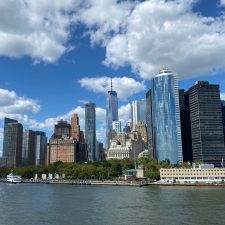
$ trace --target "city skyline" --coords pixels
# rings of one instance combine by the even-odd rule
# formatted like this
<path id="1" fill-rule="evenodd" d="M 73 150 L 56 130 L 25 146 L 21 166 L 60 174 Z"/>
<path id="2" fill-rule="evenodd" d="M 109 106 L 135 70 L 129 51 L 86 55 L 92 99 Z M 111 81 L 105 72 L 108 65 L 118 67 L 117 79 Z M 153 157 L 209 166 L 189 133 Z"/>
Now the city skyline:
<path id="1" fill-rule="evenodd" d="M 0 14 L 1 21 L 13 21 L 7 24 L 0 23 L 0 34 L 2 46 L 0 50 L 1 75 L 0 80 L 0 155 L 2 151 L 3 121 L 5 116 L 18 120 L 26 129 L 41 130 L 45 131 L 50 138 L 55 123 L 61 119 L 69 120 L 71 115 L 75 113 L 79 114 L 81 129 L 84 130 L 84 103 L 93 101 L 96 105 L 97 137 L 101 142 L 105 132 L 106 95 L 110 87 L 110 77 L 113 76 L 113 88 L 117 92 L 119 100 L 119 118 L 124 124 L 130 117 L 130 103 L 134 100 L 143 99 L 150 86 L 150 80 L 158 71 L 164 65 L 176 72 L 181 79 L 179 87 L 186 90 L 198 80 L 206 80 L 213 84 L 220 84 L 221 93 L 225 93 L 224 66 L 221 61 L 224 57 L 225 51 L 223 45 L 225 39 L 221 25 L 224 20 L 221 15 L 224 11 L 223 2 L 211 1 L 205 6 L 203 0 L 190 5 L 190 1 L 159 2 L 155 0 L 151 1 L 139 2 L 134 5 L 132 0 L 126 3 L 110 0 L 107 5 L 100 1 L 96 1 L 85 9 L 77 5 L 71 0 L 62 5 L 60 3 L 51 5 L 47 3 L 40 8 L 34 3 L 29 3 L 27 11 L 19 0 L 14 6 L 9 2 L 2 3 L 2 9 L 10 9 L 13 13 Z M 149 19 L 149 23 L 145 24 L 143 19 L 147 16 L 146 12 L 154 16 L 156 11 L 160 14 L 160 18 L 155 17 L 157 27 L 162 35 L 162 45 L 156 46 L 165 50 L 157 53 L 155 48 L 152 48 L 151 39 L 145 38 L 144 28 L 148 27 L 154 44 L 154 40 L 161 40 L 159 36 L 152 26 L 153 20 Z M 184 42 L 180 41 L 179 37 L 176 33 L 171 36 L 165 36 L 166 32 L 161 27 L 163 23 L 169 34 L 173 33 L 173 26 L 176 30 L 180 27 L 179 23 L 189 25 L 194 21 L 197 27 L 190 26 L 190 45 L 185 47 L 186 40 L 184 32 Z M 97 17 L 92 21 L 85 19 L 99 14 L 98 10 L 107 10 L 110 5 L 115 7 L 115 11 L 111 11 L 112 18 L 116 15 L 116 22 L 108 18 Z M 52 14 L 56 13 L 64 24 L 57 20 L 56 24 L 57 30 L 53 27 L 51 17 L 43 24 L 47 8 Z M 179 51 L 175 51 L 172 47 L 163 45 L 163 43 L 174 39 L 180 44 L 176 46 Z M 32 15 L 39 15 L 39 20 L 35 22 L 25 22 L 28 12 Z M 77 19 L 70 17 L 71 7 L 75 11 L 74 15 L 80 15 L 79 27 L 75 24 Z M 130 40 L 130 35 L 138 32 L 143 35 L 140 40 L 134 39 Z M 181 56 L 177 64 L 169 59 L 173 54 Z M 127 47 L 124 41 L 128 41 L 133 47 L 128 56 Z M 165 9 L 173 9 L 173 18 L 165 13 Z M 16 18 L 17 13 L 12 10 L 16 7 L 23 13 Z M 20 26 L 15 27 L 12 22 L 18 18 Z M 197 58 L 191 59 L 193 55 L 189 51 L 196 50 Z M 134 24 L 134 18 L 139 18 L 142 24 Z M 187 60 L 182 57 L 185 50 L 189 50 L 186 54 Z M 157 57 L 157 64 L 152 57 L 153 52 Z M 138 56 L 144 49 L 146 53 L 142 57 Z M 201 43 L 206 46 L 206 53 L 202 49 Z M 30 43 L 41 38 L 42 42 Z M 61 9 L 65 10 L 65 15 L 60 14 Z M 208 57 L 207 50 L 211 51 L 210 58 Z M 37 31 L 32 30 L 31 26 L 36 27 Z M 208 34 L 209 40 L 203 38 Z M 68 29 L 69 25 L 74 29 Z M 16 17 L 11 18 L 12 14 Z M 196 45 L 200 48 L 195 49 Z M 73 18 L 75 22 L 71 22 Z M 43 36 L 39 36 L 42 32 Z"/>

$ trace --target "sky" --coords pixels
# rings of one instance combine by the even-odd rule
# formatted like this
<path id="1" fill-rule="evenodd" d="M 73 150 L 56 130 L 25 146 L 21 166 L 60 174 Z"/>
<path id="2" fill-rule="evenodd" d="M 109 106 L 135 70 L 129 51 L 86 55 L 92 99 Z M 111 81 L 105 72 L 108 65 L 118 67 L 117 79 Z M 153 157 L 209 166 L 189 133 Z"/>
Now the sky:
<path id="1" fill-rule="evenodd" d="M 110 77 L 113 76 L 113 89 L 117 91 L 119 102 L 119 118 L 124 125 L 130 118 L 130 101 L 143 99 L 150 86 L 151 79 L 156 75 L 161 68 L 166 67 L 174 71 L 179 79 L 179 86 L 186 90 L 198 80 L 207 80 L 211 83 L 220 84 L 221 96 L 225 98 L 225 0 L 125 0 L 34 0 L 0 0 L 0 142 L 0 156 L 2 151 L 3 129 L 4 117 L 16 119 L 24 125 L 24 129 L 43 130 L 50 137 L 53 132 L 54 124 L 61 119 L 70 120 L 72 113 L 78 113 L 80 120 L 81 129 L 84 130 L 84 106 L 86 102 L 94 102 L 96 106 L 97 134 L 98 141 L 105 141 L 105 119 L 106 94 L 110 87 Z"/>

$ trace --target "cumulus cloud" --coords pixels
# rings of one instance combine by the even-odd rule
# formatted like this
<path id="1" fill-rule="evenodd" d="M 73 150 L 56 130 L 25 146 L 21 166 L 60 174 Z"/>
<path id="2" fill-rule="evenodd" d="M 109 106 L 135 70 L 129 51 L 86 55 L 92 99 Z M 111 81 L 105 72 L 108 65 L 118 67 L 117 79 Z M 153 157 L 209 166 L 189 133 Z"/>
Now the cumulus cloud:
<path id="1" fill-rule="evenodd" d="M 123 76 L 125 77 L 116 77 L 112 78 L 113 88 L 117 93 L 118 94 L 118 98 L 122 99 L 126 99 L 129 97 L 146 89 L 144 82 L 139 82 L 135 80 L 132 78 L 127 77 Z M 89 78 L 87 77 L 80 80 L 79 81 L 81 87 L 85 88 L 91 91 L 98 93 L 104 93 L 104 94 L 111 89 L 111 81 L 110 77 L 109 77 L 103 76 L 105 77 L 101 77 Z"/>
<path id="2" fill-rule="evenodd" d="M 39 103 L 35 100 L 24 97 L 18 96 L 15 91 L 11 91 L 6 89 L 0 89 L 0 117 L 1 119 L 4 114 L 10 114 L 29 113 L 35 113 L 39 112 L 40 108 L 40 107 Z"/>
<path id="3" fill-rule="evenodd" d="M 119 110 L 118 108 L 118 113 L 119 119 L 121 122 L 123 127 L 124 126 L 125 126 L 127 122 L 131 121 L 131 107 L 129 102 L 128 104 L 120 106 Z"/>
<path id="4" fill-rule="evenodd" d="M 217 17 L 206 17 L 199 13 L 193 12 L 192 6 L 199 0 L 155 0 L 137 1 L 129 0 L 125 1 L 113 0 L 67 0 L 63 1 L 59 0 L 51 1 L 40 0 L 36 1 L 26 0 L 0 1 L 0 55 L 12 57 L 20 57 L 26 55 L 31 56 L 35 62 L 43 61 L 50 62 L 54 62 L 58 59 L 65 53 L 73 48 L 70 43 L 70 39 L 77 24 L 85 26 L 85 32 L 90 38 L 92 45 L 97 44 L 104 48 L 106 52 L 104 64 L 108 66 L 115 67 L 130 65 L 135 72 L 139 74 L 145 79 L 150 79 L 164 66 L 168 67 L 177 72 L 180 78 L 189 78 L 197 76 L 210 74 L 225 70 L 224 62 L 225 54 L 225 18 L 224 13 Z M 225 5 L 225 0 L 220 0 L 221 5 Z"/>
<path id="5" fill-rule="evenodd" d="M 36 1 L 28 0 L 27 1 L 21 0 L 13 0 L 9 1 L 0 1 L 0 55 L 14 57 L 31 56 L 35 62 L 42 61 L 53 63 L 63 54 L 71 49 L 71 47 L 68 43 L 70 36 L 70 27 L 73 23 L 72 17 L 75 10 L 80 2 L 79 0 L 67 0 L 63 1 L 59 0 L 50 1 L 40 0 Z"/>
<path id="6" fill-rule="evenodd" d="M 180 78 L 187 78 L 214 73 L 218 71 L 224 71 L 225 44 L 225 19 L 224 15 L 215 18 L 211 17 L 204 17 L 203 15 L 193 12 L 192 7 L 196 1 L 192 0 L 173 0 L 175 1 L 159 0 L 143 1 L 132 3 L 133 1 L 126 1 L 126 7 L 120 7 L 123 1 L 110 0 L 108 4 L 96 0 L 80 11 L 80 21 L 86 25 L 89 30 L 92 43 L 101 43 L 106 49 L 106 56 L 104 64 L 115 67 L 127 65 L 131 65 L 132 69 L 138 73 L 145 79 L 150 79 L 164 66 L 168 67 L 177 72 Z M 115 20 L 114 14 L 114 10 L 119 8 L 119 14 Z M 93 20 L 89 21 L 89 15 L 93 18 Z M 107 17 L 102 12 L 111 15 Z M 95 20 L 92 16 L 97 15 Z"/>

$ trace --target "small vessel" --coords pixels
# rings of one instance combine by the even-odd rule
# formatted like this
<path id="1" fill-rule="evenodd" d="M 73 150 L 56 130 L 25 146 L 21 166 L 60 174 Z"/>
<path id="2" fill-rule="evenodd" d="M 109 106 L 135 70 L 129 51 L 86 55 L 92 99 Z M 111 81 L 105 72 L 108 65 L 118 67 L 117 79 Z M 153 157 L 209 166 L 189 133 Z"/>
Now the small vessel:
<path id="1" fill-rule="evenodd" d="M 16 175 L 11 172 L 8 176 L 7 174 L 7 182 L 12 183 L 21 183 L 22 181 L 21 176 L 17 175 Z"/>

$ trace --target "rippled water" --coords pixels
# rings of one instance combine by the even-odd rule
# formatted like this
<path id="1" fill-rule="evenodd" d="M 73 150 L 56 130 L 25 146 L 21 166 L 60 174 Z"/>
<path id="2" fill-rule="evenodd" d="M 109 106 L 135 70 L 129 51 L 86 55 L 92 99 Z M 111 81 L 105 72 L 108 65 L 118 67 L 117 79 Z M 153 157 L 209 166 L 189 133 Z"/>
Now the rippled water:
<path id="1" fill-rule="evenodd" d="M 150 187 L 134 187 L 90 186 L 58 185 L 36 184 L 12 184 L 0 183 L 0 225 L 83 225 L 137 225 L 225 225 L 225 187 L 162 187 L 158 186 Z"/>

